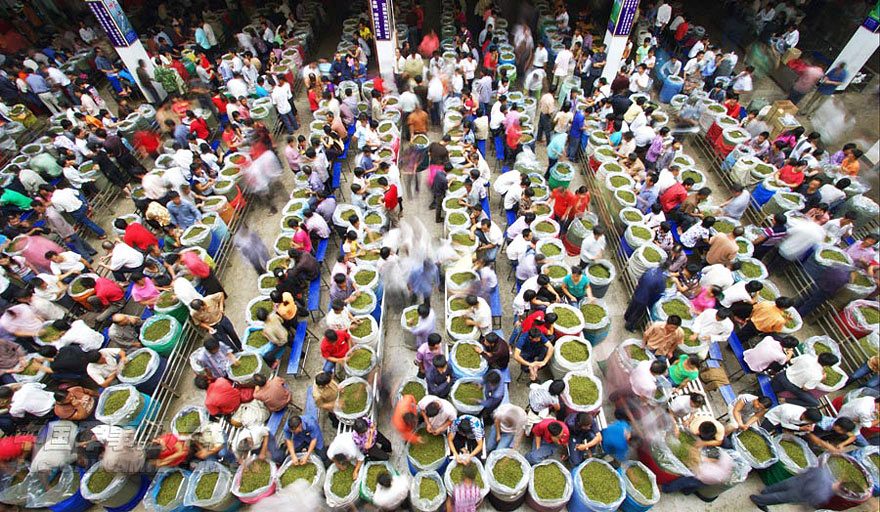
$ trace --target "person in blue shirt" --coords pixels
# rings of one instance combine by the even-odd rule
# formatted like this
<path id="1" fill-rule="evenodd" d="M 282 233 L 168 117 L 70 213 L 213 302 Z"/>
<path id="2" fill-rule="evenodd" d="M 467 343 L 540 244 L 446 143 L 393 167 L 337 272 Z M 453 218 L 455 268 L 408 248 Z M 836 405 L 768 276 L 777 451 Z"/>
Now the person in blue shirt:
<path id="1" fill-rule="evenodd" d="M 514 353 L 514 359 L 521 364 L 521 371 L 528 372 L 531 383 L 538 383 L 538 372 L 548 363 L 551 358 L 553 350 L 553 346 L 542 332 L 537 327 L 533 327 L 526 332 L 522 332 L 516 341 Z"/>
<path id="2" fill-rule="evenodd" d="M 637 201 L 636 206 L 642 213 L 646 214 L 650 211 L 652 206 L 656 203 L 659 195 L 659 190 L 656 184 L 658 180 L 658 175 L 653 173 L 647 175 L 646 181 L 643 184 L 637 195 Z"/>
<path id="3" fill-rule="evenodd" d="M 440 398 L 446 398 L 449 394 L 451 387 L 455 380 L 450 367 L 445 356 L 441 354 L 437 354 L 431 360 L 432 365 L 426 365 L 425 370 L 425 377 L 428 394 L 436 396 Z"/>
<path id="4" fill-rule="evenodd" d="M 809 116 L 816 111 L 826 99 L 836 91 L 838 87 L 844 83 L 848 77 L 848 73 L 845 68 L 846 62 L 839 62 L 836 67 L 826 73 L 822 80 L 818 83 L 817 92 L 803 108 L 802 113 Z"/>
<path id="5" fill-rule="evenodd" d="M 293 465 L 303 465 L 307 463 L 311 454 L 316 453 L 322 460 L 326 466 L 329 462 L 325 452 L 322 432 L 316 419 L 310 415 L 300 415 L 290 417 L 284 429 L 284 437 L 287 450 Z M 296 454 L 303 453 L 301 457 Z"/>
<path id="6" fill-rule="evenodd" d="M 659 268 L 652 268 L 645 272 L 640 278 L 624 315 L 625 323 L 625 329 L 630 332 L 634 331 L 636 324 L 640 322 L 647 309 L 649 309 L 662 295 L 666 288 L 666 280 L 664 272 Z"/>
<path id="7" fill-rule="evenodd" d="M 580 148 L 580 143 L 584 129 L 585 115 L 583 109 L 579 108 L 575 110 L 575 114 L 572 120 L 566 151 L 567 159 L 574 161 Z"/>
<path id="8" fill-rule="evenodd" d="M 260 76 L 257 80 L 255 87 L 255 92 L 258 98 L 267 97 L 270 95 L 268 91 L 265 87 L 265 82 L 264 77 Z"/>
<path id="9" fill-rule="evenodd" d="M 627 421 L 624 413 L 619 409 L 615 411 L 616 421 L 604 429 L 600 432 L 602 448 L 605 453 L 613 456 L 619 462 L 626 461 L 629 448 L 629 442 L 631 438 L 631 427 Z"/>
<path id="10" fill-rule="evenodd" d="M 169 195 L 170 200 L 167 202 L 166 207 L 170 213 L 172 222 L 181 229 L 186 229 L 202 219 L 202 213 L 196 208 L 194 204 L 188 201 L 183 201 L 179 193 L 173 190 Z"/>
<path id="11" fill-rule="evenodd" d="M 583 412 L 574 412 L 565 417 L 565 422 L 569 429 L 569 443 L 568 447 L 570 460 L 574 466 L 578 466 L 587 458 L 591 457 L 595 446 L 601 443 L 602 437 L 599 433 L 597 422 L 594 421 L 591 414 Z"/>
<path id="12" fill-rule="evenodd" d="M 545 178 L 549 178 L 549 171 L 564 154 L 566 145 L 567 134 L 563 133 L 554 133 L 547 147 L 548 163 L 548 167 L 545 173 Z"/>
<path id="13" fill-rule="evenodd" d="M 480 404 L 483 408 L 481 416 L 486 424 L 493 422 L 492 416 L 496 408 L 501 404 L 505 394 L 505 389 L 501 373 L 497 370 L 491 370 L 484 375 L 482 382 L 484 400 Z"/>

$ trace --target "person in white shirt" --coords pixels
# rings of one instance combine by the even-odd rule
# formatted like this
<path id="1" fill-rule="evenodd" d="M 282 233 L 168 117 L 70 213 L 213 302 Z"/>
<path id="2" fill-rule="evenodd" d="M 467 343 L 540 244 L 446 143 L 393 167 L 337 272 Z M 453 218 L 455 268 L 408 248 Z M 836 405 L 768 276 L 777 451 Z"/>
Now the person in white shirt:
<path id="1" fill-rule="evenodd" d="M 792 359 L 790 364 L 784 371 L 777 374 L 771 381 L 773 391 L 778 395 L 783 392 L 789 392 L 795 397 L 788 399 L 788 403 L 798 404 L 807 407 L 818 407 L 821 403 L 809 392 L 822 383 L 825 377 L 825 371 L 823 367 L 829 367 L 839 363 L 839 358 L 832 353 L 826 352 L 817 356 L 813 354 L 803 354 Z"/>
<path id="2" fill-rule="evenodd" d="M 654 35 L 658 37 L 662 32 L 665 26 L 670 23 L 672 9 L 671 5 L 662 0 L 661 0 L 661 4 L 657 7 L 656 14 Z"/>
<path id="3" fill-rule="evenodd" d="M 386 471 L 378 475 L 376 489 L 373 496 L 372 503 L 381 511 L 386 511 L 397 510 L 408 497 L 410 489 L 410 476 L 404 473 L 392 475 Z"/>
<path id="4" fill-rule="evenodd" d="M 553 83 L 554 87 L 558 87 L 562 79 L 568 75 L 570 66 L 573 59 L 573 53 L 567 48 L 563 48 L 556 56 L 554 64 L 554 72 Z"/>
<path id="5" fill-rule="evenodd" d="M 270 458 L 277 463 L 281 463 L 287 454 L 280 449 L 276 443 L 272 443 L 273 438 L 267 426 L 252 424 L 240 429 L 231 442 L 232 453 L 236 460 L 241 464 L 248 461 L 252 457 Z"/>
<path id="6" fill-rule="evenodd" d="M 733 330 L 733 324 L 729 310 L 723 309 L 706 309 L 695 319 L 691 329 L 696 339 L 706 343 L 715 342 L 722 342 L 728 340 Z"/>
<path id="7" fill-rule="evenodd" d="M 548 61 L 548 52 L 544 45 L 542 41 L 536 41 L 536 47 L 534 51 L 532 65 L 534 68 L 543 69 Z"/>
<path id="8" fill-rule="evenodd" d="M 736 270 L 740 265 L 736 265 L 736 262 L 732 262 L 730 267 L 738 267 L 736 268 L 731 268 L 721 263 L 706 266 L 702 269 L 701 274 L 700 285 L 704 287 L 709 287 L 716 286 L 724 290 L 734 284 L 734 278 L 732 270 Z"/>
<path id="9" fill-rule="evenodd" d="M 526 228 L 509 243 L 506 249 L 506 254 L 511 262 L 518 261 L 528 248 L 534 246 L 532 239 L 532 234 L 530 229 Z"/>
<path id="10" fill-rule="evenodd" d="M 115 243 L 108 241 L 103 241 L 102 248 L 108 253 L 101 260 L 100 266 L 112 271 L 116 281 L 125 282 L 127 274 L 133 272 L 140 270 L 144 262 L 144 255 L 140 252 L 121 241 Z"/>
<path id="11" fill-rule="evenodd" d="M 695 411 L 702 407 L 705 402 L 705 396 L 699 393 L 690 393 L 671 397 L 667 403 L 667 407 L 674 420 L 680 420 L 683 425 L 689 424 L 694 415 Z"/>
<path id="12" fill-rule="evenodd" d="M 754 280 L 752 281 L 740 281 L 735 283 L 731 286 L 724 290 L 723 297 L 720 302 L 725 308 L 729 308 L 734 304 L 738 302 L 743 302 L 754 303 L 757 293 L 764 287 L 760 281 Z"/>
<path id="13" fill-rule="evenodd" d="M 96 361 L 88 363 L 86 370 L 89 377 L 100 387 L 105 388 L 111 386 L 116 379 L 118 371 L 122 368 L 127 360 L 125 352 L 123 350 L 115 348 L 107 348 L 98 350 L 98 357 Z"/>
<path id="14" fill-rule="evenodd" d="M 441 435 L 445 434 L 448 428 L 457 417 L 458 413 L 453 404 L 446 400 L 433 395 L 427 395 L 418 401 L 418 407 L 424 422 L 429 433 L 433 435 Z"/>
<path id="15" fill-rule="evenodd" d="M 586 236 L 583 241 L 580 250 L 580 260 L 583 268 L 594 262 L 601 259 L 606 245 L 605 230 L 603 226 L 598 225 L 593 228 L 591 236 Z"/>
<path id="16" fill-rule="evenodd" d="M 848 418 L 857 424 L 861 428 L 871 428 L 880 425 L 880 397 L 866 396 L 861 396 L 850 400 L 843 404 L 838 413 L 838 418 L 843 417 Z"/>
<path id="17" fill-rule="evenodd" d="M 752 426 L 762 420 L 767 411 L 773 406 L 772 400 L 768 397 L 759 397 L 755 395 L 747 393 L 742 393 L 736 397 L 734 401 L 729 404 L 728 409 L 729 420 L 727 429 L 729 433 L 735 430 L 746 430 Z"/>
<path id="18" fill-rule="evenodd" d="M 786 431 L 798 434 L 802 432 L 812 432 L 815 424 L 821 421 L 822 416 L 818 409 L 814 408 L 806 408 L 802 406 L 790 403 L 785 403 L 776 406 L 769 410 L 764 416 L 764 421 L 761 426 L 765 426 L 765 430 L 774 430 L 779 427 Z"/>
<path id="19" fill-rule="evenodd" d="M 797 339 L 791 336 L 785 336 L 780 339 L 770 336 L 766 336 L 757 344 L 754 347 L 744 351 L 742 356 L 743 360 L 751 371 L 758 373 L 763 372 L 768 369 L 779 371 L 794 356 L 794 349 L 800 343 Z"/>
<path id="20" fill-rule="evenodd" d="M 648 93 L 650 88 L 651 81 L 650 76 L 647 70 L 647 66 L 643 63 L 638 65 L 637 71 L 630 76 L 630 91 L 634 93 Z"/>
<path id="21" fill-rule="evenodd" d="M 75 220 L 83 224 L 100 238 L 106 238 L 105 231 L 88 217 L 88 205 L 81 199 L 77 191 L 71 188 L 60 188 L 53 191 L 50 185 L 40 186 L 40 195 L 44 200 L 48 200 L 59 212 L 68 213 Z"/>
<path id="22" fill-rule="evenodd" d="M 852 236 L 854 226 L 853 222 L 857 216 L 855 211 L 847 211 L 843 217 L 830 220 L 822 226 L 826 233 L 826 236 L 831 239 L 831 244 L 836 244 L 848 237 Z"/>
<path id="23" fill-rule="evenodd" d="M 230 79 L 226 84 L 228 93 L 236 100 L 247 97 L 249 92 L 247 82 L 242 78 L 242 74 L 239 72 L 235 72 L 232 79 Z"/>
<path id="24" fill-rule="evenodd" d="M 100 349 L 104 342 L 103 334 L 91 328 L 82 320 L 76 320 L 70 323 L 60 320 L 53 323 L 53 327 L 59 331 L 65 331 L 56 344 L 57 348 L 72 344 L 76 344 L 86 351 L 91 351 Z"/>
<path id="25" fill-rule="evenodd" d="M 8 410 L 10 415 L 15 418 L 41 419 L 54 415 L 55 399 L 53 392 L 46 391 L 46 385 L 42 383 L 30 382 L 32 383 L 12 384 L 0 388 L 0 403 L 8 404 Z"/>
<path id="26" fill-rule="evenodd" d="M 95 33 L 92 28 L 87 26 L 81 20 L 80 27 L 78 32 L 80 37 L 87 46 L 91 44 L 97 37 Z"/>
<path id="27" fill-rule="evenodd" d="M 753 81 L 752 74 L 754 71 L 754 66 L 746 66 L 746 68 L 735 77 L 731 85 L 733 92 L 741 96 L 745 94 L 750 93 L 753 89 Z"/>
<path id="28" fill-rule="evenodd" d="M 327 456 L 338 469 L 345 469 L 348 464 L 355 464 L 354 477 L 356 478 L 364 462 L 365 456 L 356 445 L 353 438 L 353 431 L 349 431 L 338 434 L 327 448 Z"/>
<path id="29" fill-rule="evenodd" d="M 469 295 L 465 298 L 469 309 L 465 313 L 465 325 L 474 326 L 478 328 L 483 336 L 492 332 L 492 312 L 490 307 L 486 300 L 475 295 Z"/>
<path id="30" fill-rule="evenodd" d="M 88 262 L 80 255 L 72 251 L 67 251 L 60 253 L 50 251 L 51 254 L 47 253 L 46 257 L 50 262 L 50 271 L 59 279 L 63 280 L 71 275 L 83 272 L 87 267 Z"/>
<path id="31" fill-rule="evenodd" d="M 645 399 L 653 399 L 658 386 L 658 379 L 664 376 L 668 368 L 666 363 L 660 360 L 654 360 L 652 361 L 643 361 L 637 364 L 630 374 L 629 379 L 630 386 L 633 393 Z"/>
<path id="32" fill-rule="evenodd" d="M 290 87 L 285 78 L 278 76 L 278 84 L 272 91 L 270 95 L 272 102 L 288 133 L 291 136 L 298 127 L 290 102 L 292 95 Z"/>

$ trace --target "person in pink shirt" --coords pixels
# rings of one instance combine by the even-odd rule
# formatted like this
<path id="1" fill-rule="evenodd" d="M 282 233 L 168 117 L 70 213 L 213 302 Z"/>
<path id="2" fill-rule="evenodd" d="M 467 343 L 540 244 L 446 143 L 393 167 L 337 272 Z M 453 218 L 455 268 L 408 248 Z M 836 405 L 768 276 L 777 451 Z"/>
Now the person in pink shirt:
<path id="1" fill-rule="evenodd" d="M 290 248 L 298 249 L 307 252 L 312 252 L 312 246 L 311 239 L 308 232 L 300 224 L 299 220 L 295 219 L 291 219 L 287 222 L 289 227 L 294 230 L 294 234 L 291 239 Z"/>
<path id="2" fill-rule="evenodd" d="M 786 336 L 778 340 L 772 336 L 766 336 L 756 345 L 752 348 L 744 351 L 742 357 L 748 368 L 754 372 L 762 372 L 768 369 L 775 371 L 779 371 L 794 356 L 794 348 L 798 346 L 799 342 L 797 339 L 791 336 Z"/>
<path id="3" fill-rule="evenodd" d="M 652 361 L 642 361 L 634 368 L 629 377 L 631 389 L 633 393 L 643 398 L 653 398 L 657 388 L 657 381 L 659 377 L 665 375 L 668 367 L 664 361 L 656 360 Z"/>
<path id="4" fill-rule="evenodd" d="M 708 287 L 702 287 L 702 288 L 698 295 L 691 299 L 691 303 L 696 313 L 701 313 L 706 310 L 715 308 L 717 298 L 721 296 L 722 292 L 721 288 L 717 286 L 710 286 Z"/>
<path id="5" fill-rule="evenodd" d="M 161 292 L 155 285 L 151 278 L 145 276 L 139 272 L 131 274 L 132 285 L 131 296 L 134 301 L 146 307 L 153 307 L 157 299 Z"/>

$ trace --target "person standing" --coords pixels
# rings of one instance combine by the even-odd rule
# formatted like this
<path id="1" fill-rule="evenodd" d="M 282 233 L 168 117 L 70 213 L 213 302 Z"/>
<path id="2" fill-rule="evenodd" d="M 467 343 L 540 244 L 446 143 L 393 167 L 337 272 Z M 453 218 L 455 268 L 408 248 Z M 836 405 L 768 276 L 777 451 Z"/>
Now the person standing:
<path id="1" fill-rule="evenodd" d="M 801 113 L 810 117 L 827 99 L 827 98 L 836 92 L 838 87 L 842 85 L 846 80 L 848 76 L 845 62 L 839 62 L 836 66 L 824 75 L 818 84 L 816 92 L 810 100 L 804 107 Z"/>
<path id="2" fill-rule="evenodd" d="M 803 97 L 807 95 L 817 84 L 824 76 L 823 69 L 815 65 L 808 65 L 801 70 L 790 91 L 788 98 L 793 103 L 797 105 Z"/>
<path id="3" fill-rule="evenodd" d="M 750 500 L 762 511 L 767 512 L 770 505 L 789 503 L 799 503 L 808 505 L 811 509 L 818 509 L 827 504 L 834 494 L 840 487 L 842 483 L 836 482 L 827 465 L 821 465 L 807 470 L 793 477 L 767 487 L 758 494 L 749 495 Z"/>
<path id="4" fill-rule="evenodd" d="M 634 331 L 636 325 L 640 322 L 646 311 L 652 307 L 665 291 L 666 287 L 666 278 L 663 270 L 659 268 L 652 268 L 645 272 L 640 278 L 624 315 L 626 330 L 630 332 Z"/>

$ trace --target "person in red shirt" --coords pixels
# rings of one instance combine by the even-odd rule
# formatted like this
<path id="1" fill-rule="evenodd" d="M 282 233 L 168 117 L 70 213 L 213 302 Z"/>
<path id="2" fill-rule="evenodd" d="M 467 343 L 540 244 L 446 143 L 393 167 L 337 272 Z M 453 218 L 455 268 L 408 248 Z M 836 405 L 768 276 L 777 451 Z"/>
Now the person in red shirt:
<path id="1" fill-rule="evenodd" d="M 803 160 L 795 160 L 784 166 L 777 171 L 778 175 L 778 179 L 784 182 L 794 188 L 799 187 L 803 182 L 806 176 L 805 172 L 807 165 Z"/>
<path id="2" fill-rule="evenodd" d="M 694 184 L 694 180 L 691 178 L 687 178 L 682 182 L 677 182 L 671 186 L 660 196 L 659 201 L 664 212 L 667 213 L 678 208 L 680 204 L 686 200 L 689 192 Z"/>
<path id="3" fill-rule="evenodd" d="M 195 377 L 195 384 L 197 388 L 206 390 L 205 406 L 211 416 L 232 414 L 237 410 L 241 403 L 241 390 L 235 388 L 231 382 L 224 378 L 219 378 L 209 383 L 209 378 L 203 375 Z"/>
<path id="4" fill-rule="evenodd" d="M 214 272 L 207 263 L 202 260 L 197 252 L 193 251 L 183 251 L 185 252 L 172 254 L 166 257 L 166 263 L 173 265 L 180 261 L 189 271 L 193 276 L 198 277 L 202 286 L 205 290 L 204 296 L 211 295 L 217 293 L 221 293 L 227 295 L 222 285 L 217 278 Z"/>
<path id="5" fill-rule="evenodd" d="M 121 310 L 124 306 L 124 290 L 115 282 L 102 277 L 95 278 L 89 277 L 83 277 L 79 282 L 87 289 L 94 289 L 94 294 L 88 297 L 86 300 L 89 306 L 96 311 L 101 311 L 96 320 L 100 323 Z"/>
<path id="6" fill-rule="evenodd" d="M 553 456 L 562 447 L 566 447 L 570 436 L 568 427 L 564 422 L 551 418 L 547 418 L 532 427 L 532 433 L 534 440 L 534 449 L 525 456 L 528 461 L 532 464 L 537 464 L 548 458 Z M 562 457 L 564 461 L 567 457 L 567 454 L 563 452 Z"/>
<path id="7" fill-rule="evenodd" d="M 323 371 L 332 374 L 337 363 L 344 363 L 347 355 L 351 347 L 351 337 L 347 330 L 337 330 L 327 329 L 321 342 L 321 354 L 325 361 L 323 367 Z"/>
<path id="8" fill-rule="evenodd" d="M 209 136 L 209 130 L 206 121 L 202 118 L 197 117 L 192 110 L 187 110 L 186 115 L 190 124 L 190 133 L 195 133 L 198 139 L 208 140 Z"/>
<path id="9" fill-rule="evenodd" d="M 180 465 L 187 459 L 189 451 L 188 442 L 179 438 L 173 432 L 168 432 L 154 439 L 145 451 L 145 458 L 150 461 L 153 461 L 153 465 L 158 468 L 165 467 L 174 467 Z"/>
<path id="10" fill-rule="evenodd" d="M 518 119 L 510 124 L 506 130 L 506 136 L 507 154 L 505 159 L 509 165 L 514 162 L 516 155 L 521 151 L 520 140 L 522 137 L 522 131 Z"/>
<path id="11" fill-rule="evenodd" d="M 378 184 L 384 191 L 384 202 L 385 214 L 389 222 L 389 227 L 392 229 L 399 227 L 400 213 L 398 209 L 400 204 L 397 186 L 393 184 L 389 184 L 387 178 L 383 176 L 378 179 Z"/>
<path id="12" fill-rule="evenodd" d="M 416 434 L 419 420 L 417 404 L 414 395 L 403 395 L 398 401 L 395 407 L 392 419 L 392 423 L 401 435 L 405 442 L 416 443 L 422 443 L 421 437 Z"/>
<path id="13" fill-rule="evenodd" d="M 674 34 L 674 38 L 676 42 L 681 43 L 683 40 L 689 29 L 689 23 L 685 20 L 679 24 Z"/>
<path id="14" fill-rule="evenodd" d="M 0 439 L 0 465 L 5 466 L 5 463 L 18 459 L 20 462 L 24 462 L 29 456 L 33 450 L 35 443 L 35 436 L 31 435 L 18 435 L 14 436 L 10 436 Z"/>
<path id="15" fill-rule="evenodd" d="M 574 201 L 574 194 L 566 188 L 558 187 L 551 192 L 551 201 L 553 205 L 553 213 L 554 219 L 561 223 L 568 215 Z"/>
<path id="16" fill-rule="evenodd" d="M 139 131 L 134 134 L 134 148 L 144 156 L 148 156 L 152 158 L 158 157 L 158 148 L 161 142 L 157 133 L 150 131 Z"/>
<path id="17" fill-rule="evenodd" d="M 156 236 L 154 235 L 141 224 L 137 222 L 133 222 L 128 225 L 125 220 L 121 218 L 117 218 L 114 222 L 114 226 L 118 229 L 124 231 L 123 241 L 128 245 L 142 252 L 146 252 L 150 246 L 154 245 L 158 246 L 158 241 Z"/>

